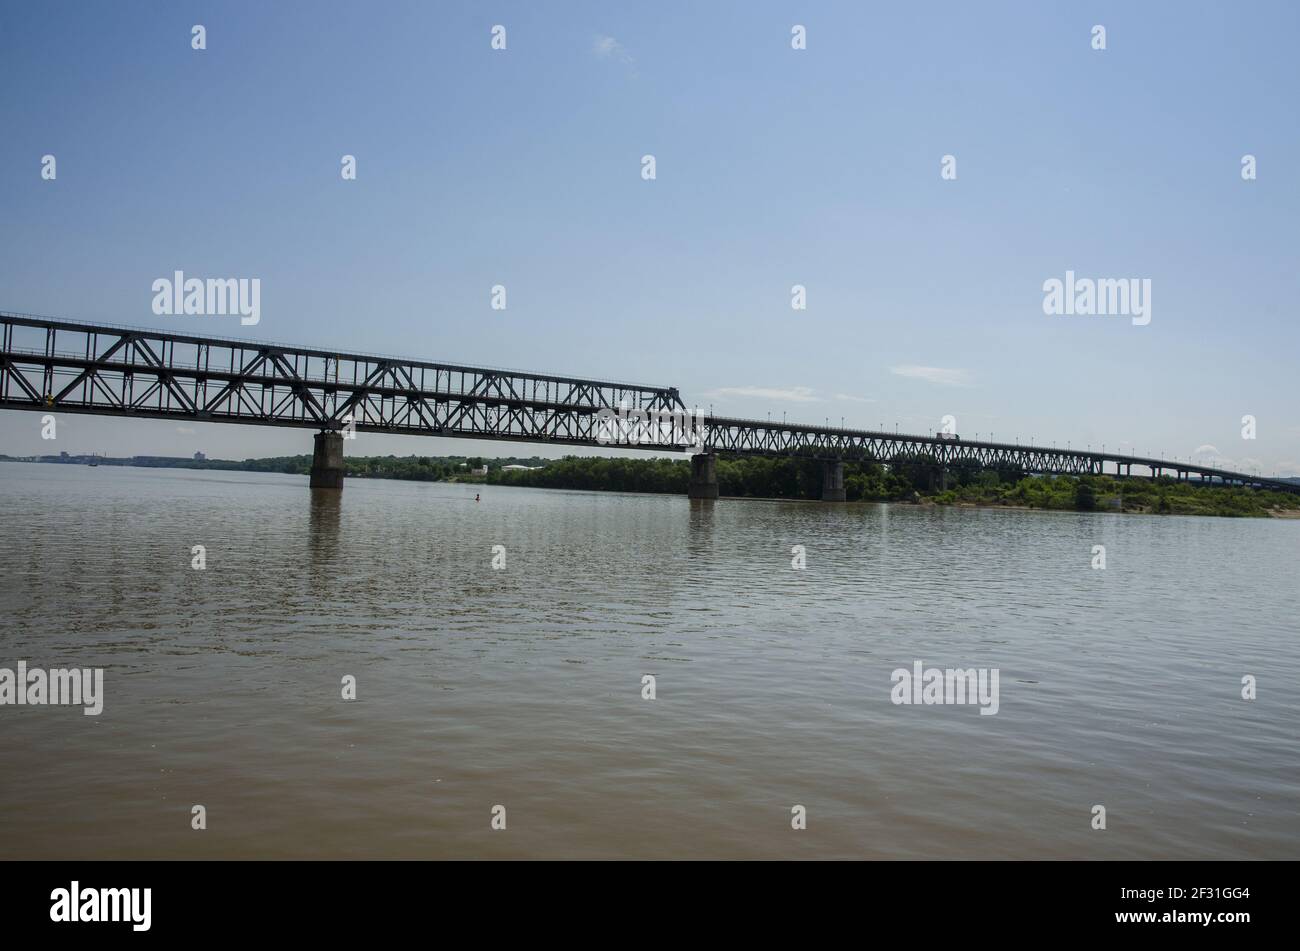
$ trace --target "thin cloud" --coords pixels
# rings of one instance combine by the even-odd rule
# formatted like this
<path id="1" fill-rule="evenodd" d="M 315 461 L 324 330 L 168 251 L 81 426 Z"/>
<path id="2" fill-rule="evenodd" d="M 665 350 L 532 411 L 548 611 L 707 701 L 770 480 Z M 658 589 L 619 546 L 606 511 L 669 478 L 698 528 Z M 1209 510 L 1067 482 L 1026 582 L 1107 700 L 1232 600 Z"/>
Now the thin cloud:
<path id="1" fill-rule="evenodd" d="M 614 60 L 631 66 L 635 62 L 623 45 L 615 37 L 604 35 L 598 35 L 594 38 L 593 47 L 593 53 L 598 59 L 607 60 Z"/>
<path id="2" fill-rule="evenodd" d="M 725 387 L 711 391 L 705 395 L 712 398 L 730 397 L 757 398 L 796 402 L 817 402 L 822 401 L 819 397 L 815 396 L 812 388 L 799 386 L 786 388 L 776 388 L 744 386 L 740 387 Z"/>
<path id="3" fill-rule="evenodd" d="M 970 379 L 968 371 L 961 369 L 956 369 L 920 366 L 914 365 L 903 365 L 890 368 L 890 372 L 901 377 L 920 380 L 931 383 L 948 386 L 964 386 L 969 385 Z"/>
<path id="4" fill-rule="evenodd" d="M 1243 457 L 1237 458 L 1225 456 L 1214 446 L 1210 444 L 1203 444 L 1193 452 L 1192 457 L 1196 462 L 1213 467 L 1234 471 L 1244 472 L 1267 471 L 1271 468 L 1263 460 L 1253 457 Z"/>
<path id="5" fill-rule="evenodd" d="M 834 396 L 834 400 L 861 403 L 876 403 L 878 400 L 840 393 Z"/>

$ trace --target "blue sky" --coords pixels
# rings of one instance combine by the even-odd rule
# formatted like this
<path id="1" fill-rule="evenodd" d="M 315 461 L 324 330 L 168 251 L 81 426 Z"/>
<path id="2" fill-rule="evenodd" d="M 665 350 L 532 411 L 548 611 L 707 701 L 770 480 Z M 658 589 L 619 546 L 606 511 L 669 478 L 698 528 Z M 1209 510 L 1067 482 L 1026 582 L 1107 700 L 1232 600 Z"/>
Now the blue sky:
<path id="1" fill-rule="evenodd" d="M 1293 411 L 1298 328 L 1300 7 L 1287 3 L 664 3 L 49 3 L 0 7 L 0 309 L 138 325 L 676 385 L 688 401 L 725 413 L 932 432 L 951 413 L 962 435 L 1092 445 L 1185 457 L 1212 447 L 1223 463 L 1300 474 L 1300 424 Z M 67 417 L 58 449 L 248 457 L 310 450 L 310 431 Z M 153 315 L 151 283 L 179 268 L 191 276 L 261 278 L 261 322 Z M 1044 315 L 1042 283 L 1065 275 L 1152 280 L 1152 322 Z M 354 452 L 516 454 L 520 446 L 364 435 Z M 46 452 L 36 414 L 1 412 L 0 453 Z M 1241 180 L 1242 155 L 1257 156 L 1258 180 Z M 807 286 L 807 310 L 790 308 L 791 285 Z M 792 25 L 807 26 L 807 50 L 790 49 Z M 57 180 L 40 179 L 42 155 L 57 156 Z M 490 309 L 492 285 L 506 285 L 508 309 Z M 657 180 L 641 180 L 641 155 L 656 156 Z M 492 25 L 507 27 L 507 50 L 490 49 Z M 342 155 L 357 156 L 357 180 L 340 178 Z M 956 156 L 957 180 L 940 179 L 941 156 Z M 207 50 L 190 49 L 194 23 L 207 27 Z M 1107 50 L 1091 49 L 1092 25 L 1106 26 Z M 1257 440 L 1241 439 L 1244 414 L 1258 418 Z"/>

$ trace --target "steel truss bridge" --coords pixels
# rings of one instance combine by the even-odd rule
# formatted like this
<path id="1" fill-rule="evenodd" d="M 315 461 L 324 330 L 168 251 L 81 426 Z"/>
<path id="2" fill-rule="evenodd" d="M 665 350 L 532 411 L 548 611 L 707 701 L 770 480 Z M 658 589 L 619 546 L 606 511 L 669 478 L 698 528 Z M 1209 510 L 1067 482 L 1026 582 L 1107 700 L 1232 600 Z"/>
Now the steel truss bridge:
<path id="1" fill-rule="evenodd" d="M 940 435 L 911 435 L 690 414 L 675 388 L 608 381 L 127 327 L 56 320 L 0 311 L 0 409 L 168 419 L 388 433 L 717 454 L 809 457 L 828 461 L 873 460 L 892 466 L 915 464 L 947 469 L 966 466 L 1015 470 L 1036 474 L 1077 474 L 1161 475 L 1300 493 L 1300 485 L 1182 461 L 1026 445 L 973 441 Z M 611 442 L 601 428 L 602 417 L 625 412 L 684 417 L 695 426 L 689 443 L 676 431 L 670 441 Z"/>

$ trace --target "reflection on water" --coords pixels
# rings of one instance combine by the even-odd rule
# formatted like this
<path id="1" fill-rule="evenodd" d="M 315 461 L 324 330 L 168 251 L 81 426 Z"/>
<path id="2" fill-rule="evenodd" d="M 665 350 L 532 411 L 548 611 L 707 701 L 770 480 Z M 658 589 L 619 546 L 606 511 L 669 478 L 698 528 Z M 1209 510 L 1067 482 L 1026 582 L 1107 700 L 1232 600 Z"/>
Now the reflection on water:
<path id="1" fill-rule="evenodd" d="M 313 568 L 317 581 L 326 577 L 319 574 L 320 569 L 329 567 L 335 559 L 338 549 L 340 520 L 342 509 L 342 493 L 336 490 L 315 488 L 310 490 L 310 530 L 309 549 Z"/>
<path id="2" fill-rule="evenodd" d="M 309 491 L 303 477 L 0 463 L 0 665 L 104 667 L 106 706 L 99 718 L 61 707 L 0 707 L 0 857 L 496 857 L 500 856 L 791 857 L 1296 857 L 1300 851 L 1295 636 L 1297 523 L 730 501 L 351 480 L 342 494 Z M 1001 669 L 1000 713 L 982 717 L 974 707 L 893 706 L 890 672 L 915 663 Z M 1107 832 L 1089 829 L 1093 804 L 1107 806 Z M 790 807 L 807 806 L 808 830 L 790 830 Z M 190 830 L 191 805 L 207 807 L 208 830 Z M 508 807 L 508 831 L 491 831 L 490 809 Z M 1241 700 L 1240 679 L 1258 677 L 1259 699 Z M 1092 545 L 1107 546 L 1107 570 L 1090 569 Z M 207 546 L 207 570 L 189 567 L 195 544 Z M 643 675 L 657 677 L 657 700 L 641 699 Z M 356 677 L 357 701 L 341 700 L 341 681 Z M 794 545 L 805 547 L 807 569 L 790 568 Z M 504 546 L 505 569 L 493 570 L 494 546 Z"/>

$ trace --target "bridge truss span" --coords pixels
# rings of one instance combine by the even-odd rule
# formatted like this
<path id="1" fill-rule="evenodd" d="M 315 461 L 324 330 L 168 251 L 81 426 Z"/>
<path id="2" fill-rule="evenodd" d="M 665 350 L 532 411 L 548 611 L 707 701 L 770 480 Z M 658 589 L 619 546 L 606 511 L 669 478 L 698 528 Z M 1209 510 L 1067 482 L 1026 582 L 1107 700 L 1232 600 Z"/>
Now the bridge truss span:
<path id="1" fill-rule="evenodd" d="M 680 398 L 672 388 L 229 339 L 102 325 L 74 323 L 0 312 L 0 407 L 111 415 L 286 426 L 333 430 L 352 426 L 359 431 L 458 436 L 589 445 L 596 444 L 596 415 L 602 408 L 669 412 L 682 410 Z"/>
<path id="2" fill-rule="evenodd" d="M 710 416 L 705 421 L 705 444 L 712 452 L 739 455 L 795 456 L 840 461 L 874 461 L 888 465 L 920 465 L 946 469 L 963 467 L 1015 470 L 1029 474 L 1134 476 L 1133 468 L 1154 477 L 1167 473 L 1182 481 L 1193 480 L 1257 487 L 1300 494 L 1299 484 L 1183 461 L 1054 447 L 974 441 L 940 434 L 915 435 Z"/>
<path id="3" fill-rule="evenodd" d="M 317 445 L 341 480 L 342 450 L 331 443 L 339 429 L 668 452 L 690 451 L 700 460 L 722 454 L 810 457 L 828 462 L 827 490 L 842 495 L 842 461 L 873 460 L 889 466 L 920 465 L 941 471 L 966 466 L 1045 474 L 1145 474 L 1300 492 L 1298 484 L 1181 461 L 1025 445 L 973 441 L 942 435 L 914 435 L 689 414 L 675 387 L 644 385 L 272 343 L 68 321 L 0 311 L 0 409 L 59 412 L 309 428 L 322 431 Z M 612 415 L 637 421 L 631 431 L 656 433 L 664 415 L 689 423 L 688 447 L 677 430 L 630 444 L 610 440 Z M 696 479 L 704 493 L 713 471 L 712 463 L 697 465 Z"/>

